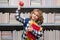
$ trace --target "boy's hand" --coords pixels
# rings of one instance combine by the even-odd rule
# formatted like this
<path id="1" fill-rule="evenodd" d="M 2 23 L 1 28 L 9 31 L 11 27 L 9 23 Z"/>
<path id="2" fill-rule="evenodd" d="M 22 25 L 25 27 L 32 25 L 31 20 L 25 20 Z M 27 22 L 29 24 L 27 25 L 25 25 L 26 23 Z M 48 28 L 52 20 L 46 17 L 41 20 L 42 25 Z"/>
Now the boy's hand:
<path id="1" fill-rule="evenodd" d="M 32 27 L 28 27 L 28 31 L 33 31 L 33 28 Z"/>
<path id="2" fill-rule="evenodd" d="M 18 10 L 19 10 L 24 6 L 20 6 L 18 3 Z"/>
<path id="3" fill-rule="evenodd" d="M 19 11 L 22 7 L 23 6 L 18 5 L 18 9 Z"/>

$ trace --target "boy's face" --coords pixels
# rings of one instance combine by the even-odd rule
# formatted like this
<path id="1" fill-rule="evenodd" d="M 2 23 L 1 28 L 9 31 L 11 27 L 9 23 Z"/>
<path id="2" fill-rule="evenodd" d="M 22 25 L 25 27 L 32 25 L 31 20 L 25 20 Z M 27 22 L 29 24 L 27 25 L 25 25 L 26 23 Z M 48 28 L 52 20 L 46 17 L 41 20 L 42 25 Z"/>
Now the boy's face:
<path id="1" fill-rule="evenodd" d="M 39 13 L 38 12 L 34 12 L 32 15 L 32 20 L 34 20 L 34 21 L 38 20 Z"/>

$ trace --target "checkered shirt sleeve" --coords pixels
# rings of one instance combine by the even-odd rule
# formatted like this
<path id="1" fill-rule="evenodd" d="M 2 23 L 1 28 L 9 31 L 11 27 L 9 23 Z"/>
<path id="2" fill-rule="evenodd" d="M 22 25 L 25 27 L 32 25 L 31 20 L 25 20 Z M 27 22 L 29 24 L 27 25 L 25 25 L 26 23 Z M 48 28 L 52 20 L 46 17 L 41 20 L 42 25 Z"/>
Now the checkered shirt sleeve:
<path id="1" fill-rule="evenodd" d="M 40 37 L 43 35 L 43 31 L 41 31 L 33 30 L 32 32 L 35 36 Z"/>
<path id="2" fill-rule="evenodd" d="M 26 32 L 29 30 L 27 30 L 29 26 L 29 23 L 27 23 L 27 25 L 24 30 L 23 33 L 22 38 L 24 39 L 22 40 L 26 40 Z"/>
<path id="3" fill-rule="evenodd" d="M 15 16 L 16 20 L 22 23 L 25 23 L 25 20 L 24 19 L 20 17 L 20 10 L 16 10 L 16 15 Z"/>

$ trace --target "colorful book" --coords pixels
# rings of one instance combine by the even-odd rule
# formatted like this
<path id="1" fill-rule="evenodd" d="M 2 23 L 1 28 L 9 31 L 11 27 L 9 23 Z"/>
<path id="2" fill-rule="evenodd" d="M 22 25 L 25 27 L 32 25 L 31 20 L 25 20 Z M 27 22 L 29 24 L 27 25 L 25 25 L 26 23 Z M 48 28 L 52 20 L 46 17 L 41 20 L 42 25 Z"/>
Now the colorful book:
<path id="1" fill-rule="evenodd" d="M 30 22 L 32 23 L 30 23 L 32 27 L 32 28 L 38 31 L 41 31 L 42 29 L 42 27 L 37 24 L 37 23 L 32 20 Z"/>
<path id="2" fill-rule="evenodd" d="M 31 27 L 36 30 L 39 31 L 43 30 L 42 29 L 42 27 L 38 26 L 39 25 L 35 22 L 31 20 L 30 23 Z M 30 39 L 31 40 L 35 40 L 35 38 L 36 36 L 29 31 L 26 32 L 27 38 L 27 40 Z"/>

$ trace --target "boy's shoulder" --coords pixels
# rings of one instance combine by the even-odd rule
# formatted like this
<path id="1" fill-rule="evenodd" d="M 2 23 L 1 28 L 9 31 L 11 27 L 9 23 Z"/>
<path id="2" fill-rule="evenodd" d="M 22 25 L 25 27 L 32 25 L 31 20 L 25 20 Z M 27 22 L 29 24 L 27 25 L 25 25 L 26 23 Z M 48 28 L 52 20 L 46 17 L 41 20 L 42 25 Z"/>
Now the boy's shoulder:
<path id="1" fill-rule="evenodd" d="M 25 18 L 25 22 L 28 22 L 30 19 L 31 18 Z"/>
<path id="2" fill-rule="evenodd" d="M 25 18 L 24 28 L 26 26 L 27 26 L 28 21 L 29 23 L 30 18 Z"/>

